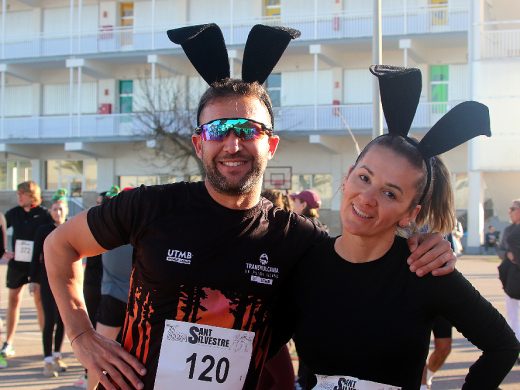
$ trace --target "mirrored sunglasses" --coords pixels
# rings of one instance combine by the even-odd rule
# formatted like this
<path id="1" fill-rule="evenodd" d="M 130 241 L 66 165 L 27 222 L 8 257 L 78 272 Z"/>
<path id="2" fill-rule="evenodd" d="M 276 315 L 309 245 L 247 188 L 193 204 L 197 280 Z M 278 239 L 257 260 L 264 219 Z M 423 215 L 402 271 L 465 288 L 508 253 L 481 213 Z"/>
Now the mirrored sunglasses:
<path id="1" fill-rule="evenodd" d="M 231 130 L 239 138 L 244 141 L 259 139 L 263 134 L 272 135 L 273 130 L 260 122 L 245 118 L 220 118 L 201 125 L 195 129 L 195 133 L 201 136 L 204 141 L 222 141 L 229 133 Z"/>

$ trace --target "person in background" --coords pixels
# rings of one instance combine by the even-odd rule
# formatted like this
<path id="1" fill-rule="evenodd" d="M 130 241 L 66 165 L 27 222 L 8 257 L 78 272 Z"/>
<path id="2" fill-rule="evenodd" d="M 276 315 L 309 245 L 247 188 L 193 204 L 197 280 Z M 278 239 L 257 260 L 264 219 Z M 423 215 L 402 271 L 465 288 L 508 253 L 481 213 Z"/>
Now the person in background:
<path id="1" fill-rule="evenodd" d="M 434 350 L 430 355 L 424 368 L 422 381 L 420 390 L 429 389 L 431 388 L 433 379 L 436 373 L 442 366 L 451 352 L 452 344 L 452 324 L 444 318 L 439 316 L 434 319 L 433 324 L 432 331 L 434 338 Z"/>
<path id="2" fill-rule="evenodd" d="M 34 236 L 39 226 L 45 225 L 53 222 L 46 208 L 42 207 L 41 188 L 33 181 L 27 181 L 19 184 L 17 188 L 17 194 L 18 206 L 7 211 L 5 215 L 8 227 L 13 227 L 12 244 L 13 252 L 6 252 L 4 256 L 9 260 L 6 279 L 9 292 L 7 316 L 7 332 L 6 339 L 0 351 L 4 358 L 16 355 L 13 345 L 14 337 L 19 319 L 22 292 L 25 285 L 29 283 L 30 264 L 32 260 L 34 245 Z M 39 325 L 42 330 L 44 320 L 39 285 L 35 285 L 33 294 Z"/>
<path id="3" fill-rule="evenodd" d="M 89 318 L 94 328 L 96 327 L 96 316 L 100 301 L 101 301 L 101 285 L 103 272 L 102 255 L 91 256 L 93 257 L 87 257 L 84 271 L 83 286 L 83 291 L 85 299 L 85 303 Z M 73 384 L 74 387 L 82 388 L 86 389 L 88 385 L 88 374 L 86 368 L 83 373 Z M 117 188 L 112 186 L 111 190 L 99 193 L 96 199 L 96 205 L 101 205 L 105 200 L 107 193 L 111 194 L 113 189 Z"/>
<path id="4" fill-rule="evenodd" d="M 283 192 L 279 190 L 273 189 L 265 189 L 260 195 L 272 202 L 274 206 L 282 209 L 286 211 L 292 211 L 291 203 L 288 196 Z"/>
<path id="5" fill-rule="evenodd" d="M 328 232 L 328 227 L 319 221 L 319 209 L 322 203 L 318 193 L 312 190 L 304 190 L 300 192 L 291 194 L 289 196 L 292 201 L 293 211 L 308 218 Z M 303 389 L 307 388 L 310 378 L 312 375 L 308 369 L 304 361 L 300 360 L 298 366 L 298 372 L 296 382 L 296 389 Z M 296 351 L 298 351 L 298 340 L 294 340 L 295 342 Z"/>
<path id="6" fill-rule="evenodd" d="M 457 219 L 456 218 L 453 230 L 447 235 L 447 239 L 450 243 L 453 249 L 454 253 L 458 256 L 462 255 L 463 251 L 462 241 L 461 240 L 464 234 L 464 231 L 461 222 Z"/>
<path id="7" fill-rule="evenodd" d="M 42 334 L 43 350 L 44 354 L 43 369 L 43 375 L 46 377 L 57 377 L 59 372 L 66 372 L 67 366 L 62 358 L 61 349 L 64 336 L 64 327 L 53 295 L 49 285 L 47 275 L 43 250 L 43 245 L 46 238 L 56 227 L 64 223 L 67 218 L 68 213 L 67 190 L 59 188 L 53 196 L 50 211 L 53 223 L 39 226 L 35 234 L 34 243 L 34 249 L 31 263 L 30 274 L 30 279 L 38 282 L 31 282 L 31 288 L 37 283 L 40 291 L 44 316 L 44 324 Z M 53 338 L 54 340 L 54 350 L 53 347 Z"/>
<path id="8" fill-rule="evenodd" d="M 504 231 L 501 240 L 497 249 L 497 254 L 502 259 L 501 263 L 498 267 L 499 278 L 502 283 L 505 294 L 506 317 L 509 324 L 515 333 L 519 341 L 520 339 L 520 320 L 519 316 L 520 306 L 520 261 L 518 261 L 520 255 L 514 256 L 510 243 L 515 244 L 516 240 L 514 239 L 520 230 L 520 199 L 514 199 L 509 209 L 509 215 L 511 223 Z M 513 237 L 513 241 L 509 241 L 509 236 Z"/>
<path id="9" fill-rule="evenodd" d="M 293 203 L 292 206 L 293 211 L 298 214 L 306 217 L 311 219 L 315 223 L 326 231 L 328 232 L 328 227 L 319 221 L 319 209 L 321 206 L 321 200 L 317 192 L 310 190 L 303 190 L 302 192 L 290 194 L 289 196 Z"/>
<path id="10" fill-rule="evenodd" d="M 500 234 L 493 225 L 489 225 L 488 230 L 485 234 L 484 246 L 486 255 L 488 252 L 489 248 L 496 248 L 499 242 Z"/>
<path id="11" fill-rule="evenodd" d="M 295 380 L 294 370 L 288 345 L 284 345 L 277 354 L 267 361 L 261 374 L 258 385 L 256 390 L 291 390 L 294 388 Z M 288 196 L 280 190 L 272 189 L 262 191 L 261 196 L 269 200 L 273 205 L 286 211 L 291 211 L 291 203 Z"/>
<path id="12" fill-rule="evenodd" d="M 0 264 L 4 264 L 7 260 L 3 258 L 7 247 L 7 238 L 6 229 L 7 231 L 6 220 L 4 214 L 0 212 L 0 227 L 1 231 L 0 244 Z M 0 369 L 9 367 L 6 358 L 0 353 Z M 2 337 L 3 321 L 0 316 L 0 345 L 2 345 Z"/>
<path id="13" fill-rule="evenodd" d="M 123 245 L 102 254 L 102 267 L 101 298 L 96 315 L 95 327 L 97 332 L 108 339 L 120 341 L 120 332 L 125 320 L 126 311 L 132 265 L 132 255 L 133 249 L 131 245 Z M 121 192 L 118 186 L 112 186 L 110 190 L 104 196 L 103 203 L 109 202 Z M 92 390 L 97 388 L 98 382 L 91 376 L 87 374 L 87 389 Z M 133 188 L 129 187 L 123 189 L 124 192 Z"/>

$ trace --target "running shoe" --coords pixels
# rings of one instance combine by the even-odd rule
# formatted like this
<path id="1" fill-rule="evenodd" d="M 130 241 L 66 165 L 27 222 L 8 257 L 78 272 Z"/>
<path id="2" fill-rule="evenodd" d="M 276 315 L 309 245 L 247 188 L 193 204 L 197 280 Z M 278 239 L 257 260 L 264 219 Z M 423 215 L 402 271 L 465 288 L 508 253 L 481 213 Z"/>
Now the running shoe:
<path id="1" fill-rule="evenodd" d="M 6 343 L 8 342 L 4 342 L 2 348 L 0 349 L 0 353 L 4 358 L 11 357 L 15 355 L 15 351 L 12 345 L 8 344 Z"/>
<path id="2" fill-rule="evenodd" d="M 53 363 L 55 368 L 57 372 L 64 372 L 66 371 L 68 367 L 66 363 L 60 358 L 59 357 L 55 357 L 54 359 L 53 357 Z"/>
<path id="3" fill-rule="evenodd" d="M 44 362 L 43 375 L 48 378 L 57 377 L 58 377 L 58 373 L 55 368 L 54 364 L 49 362 Z"/>
<path id="4" fill-rule="evenodd" d="M 5 368 L 9 367 L 8 366 L 7 360 L 1 355 L 0 356 L 0 369 Z"/>
<path id="5" fill-rule="evenodd" d="M 73 383 L 73 387 L 84 389 L 88 388 L 87 387 L 87 378 L 85 374 L 83 374 Z"/>

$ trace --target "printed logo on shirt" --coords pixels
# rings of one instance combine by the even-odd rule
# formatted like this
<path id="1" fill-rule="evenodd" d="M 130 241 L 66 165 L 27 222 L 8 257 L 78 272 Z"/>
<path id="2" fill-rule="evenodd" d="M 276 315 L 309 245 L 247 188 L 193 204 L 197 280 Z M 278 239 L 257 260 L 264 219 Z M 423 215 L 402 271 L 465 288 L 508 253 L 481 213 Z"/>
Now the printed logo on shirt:
<path id="1" fill-rule="evenodd" d="M 356 385 L 357 381 L 352 379 L 340 378 L 338 382 L 337 386 L 334 386 L 333 390 L 356 390 Z"/>
<path id="2" fill-rule="evenodd" d="M 267 253 L 262 253 L 259 258 L 259 264 L 255 264 L 246 262 L 246 268 L 245 273 L 250 276 L 250 281 L 261 284 L 271 285 L 273 284 L 273 280 L 279 278 L 279 271 L 278 267 L 268 266 L 269 259 Z"/>
<path id="3" fill-rule="evenodd" d="M 175 263 L 190 265 L 192 257 L 192 253 L 188 251 L 183 251 L 172 249 L 168 249 L 166 260 L 172 262 L 177 262 Z"/>

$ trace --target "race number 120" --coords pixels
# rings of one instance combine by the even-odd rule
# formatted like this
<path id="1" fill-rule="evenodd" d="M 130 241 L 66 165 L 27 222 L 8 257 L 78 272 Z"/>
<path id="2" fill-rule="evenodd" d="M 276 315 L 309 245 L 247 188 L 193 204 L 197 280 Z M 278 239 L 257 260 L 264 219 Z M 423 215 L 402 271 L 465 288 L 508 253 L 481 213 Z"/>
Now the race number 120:
<path id="1" fill-rule="evenodd" d="M 216 361 L 212 355 L 204 355 L 200 360 L 199 364 L 197 364 L 197 353 L 194 353 L 186 359 L 186 363 L 190 363 L 189 379 L 193 379 L 196 371 L 202 370 L 201 371 L 197 379 L 201 381 L 212 382 L 214 377 L 215 381 L 221 384 L 225 382 L 229 374 L 230 362 L 225 356 Z"/>

